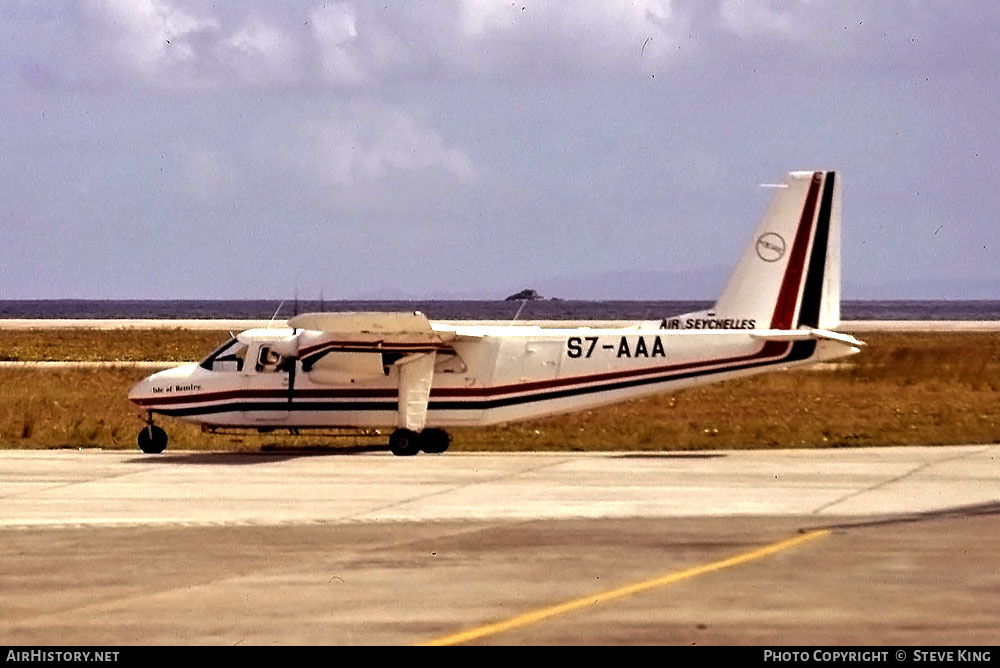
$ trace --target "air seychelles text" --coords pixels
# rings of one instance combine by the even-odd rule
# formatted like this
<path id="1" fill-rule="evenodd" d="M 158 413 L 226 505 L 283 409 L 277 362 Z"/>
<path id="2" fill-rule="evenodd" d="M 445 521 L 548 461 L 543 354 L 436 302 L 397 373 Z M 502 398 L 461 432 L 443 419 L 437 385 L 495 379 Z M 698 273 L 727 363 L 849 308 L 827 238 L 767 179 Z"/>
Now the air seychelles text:
<path id="1" fill-rule="evenodd" d="M 756 319 L 725 318 L 687 318 L 683 320 L 676 318 L 661 321 L 661 329 L 752 329 L 756 328 Z"/>

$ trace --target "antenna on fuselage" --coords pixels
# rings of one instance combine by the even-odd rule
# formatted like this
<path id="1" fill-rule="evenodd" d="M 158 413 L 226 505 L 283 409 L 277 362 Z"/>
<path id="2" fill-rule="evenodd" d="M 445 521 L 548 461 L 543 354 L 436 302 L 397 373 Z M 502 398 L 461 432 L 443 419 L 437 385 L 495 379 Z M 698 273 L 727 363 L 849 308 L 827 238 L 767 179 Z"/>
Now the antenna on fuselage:
<path id="1" fill-rule="evenodd" d="M 280 311 L 286 300 L 282 300 L 279 304 L 277 308 L 271 318 L 266 328 L 269 329 Z"/>
<path id="2" fill-rule="evenodd" d="M 512 326 L 516 320 L 517 320 L 523 309 L 528 300 L 529 299 L 522 299 L 519 307 L 510 323 Z"/>

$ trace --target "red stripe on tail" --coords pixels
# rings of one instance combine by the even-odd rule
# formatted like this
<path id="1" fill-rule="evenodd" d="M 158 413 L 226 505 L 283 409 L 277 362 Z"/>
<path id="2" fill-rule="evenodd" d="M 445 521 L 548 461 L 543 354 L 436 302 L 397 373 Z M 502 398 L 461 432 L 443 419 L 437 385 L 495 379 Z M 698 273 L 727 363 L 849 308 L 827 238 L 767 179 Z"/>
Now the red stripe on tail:
<path id="1" fill-rule="evenodd" d="M 791 329 L 800 290 L 809 241 L 811 234 L 816 204 L 822 180 L 822 172 L 814 172 L 805 202 L 788 263 L 776 303 L 770 327 L 774 329 Z"/>

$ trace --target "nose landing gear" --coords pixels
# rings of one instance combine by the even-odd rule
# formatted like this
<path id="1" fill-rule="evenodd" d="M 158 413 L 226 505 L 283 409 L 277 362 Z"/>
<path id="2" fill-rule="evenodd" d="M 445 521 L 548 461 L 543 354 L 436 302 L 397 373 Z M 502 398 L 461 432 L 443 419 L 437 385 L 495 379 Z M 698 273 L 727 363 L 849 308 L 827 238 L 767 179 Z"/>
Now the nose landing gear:
<path id="1" fill-rule="evenodd" d="M 147 425 L 138 433 L 137 440 L 138 445 L 141 451 L 148 454 L 158 454 L 163 452 L 167 446 L 168 438 L 165 431 L 153 423 L 151 412 L 147 419 Z"/>

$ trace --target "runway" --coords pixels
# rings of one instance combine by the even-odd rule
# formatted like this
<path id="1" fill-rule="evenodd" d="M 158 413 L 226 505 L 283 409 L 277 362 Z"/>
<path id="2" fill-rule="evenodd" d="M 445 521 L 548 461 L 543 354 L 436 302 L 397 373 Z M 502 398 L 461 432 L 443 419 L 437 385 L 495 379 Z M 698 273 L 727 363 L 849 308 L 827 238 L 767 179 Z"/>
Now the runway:
<path id="1" fill-rule="evenodd" d="M 158 458 L 125 451 L 1 451 L 0 459 L 0 643 L 416 644 L 437 641 L 484 643 L 919 644 L 996 643 L 1000 592 L 1000 446 L 639 454 L 451 454 L 398 459 L 381 452 L 358 454 L 168 452 Z"/>
<path id="2" fill-rule="evenodd" d="M 1000 501 L 1000 446 L 668 453 L 551 453 L 464 453 L 398 459 L 385 453 L 349 455 L 300 452 L 253 454 L 169 451 L 160 457 L 127 451 L 0 451 L 0 527 L 17 528 L 72 525 L 265 525 L 400 521 L 596 519 L 626 517 L 795 516 L 799 517 L 862 516 L 925 512 Z"/>

